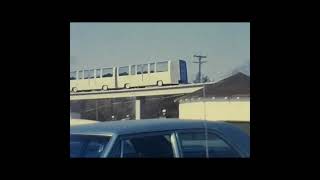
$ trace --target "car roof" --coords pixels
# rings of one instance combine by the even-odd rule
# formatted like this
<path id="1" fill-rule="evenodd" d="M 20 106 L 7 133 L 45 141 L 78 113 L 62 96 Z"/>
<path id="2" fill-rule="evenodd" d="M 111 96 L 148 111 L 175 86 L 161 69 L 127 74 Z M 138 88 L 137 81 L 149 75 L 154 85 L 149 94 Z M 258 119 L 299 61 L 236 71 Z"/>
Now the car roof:
<path id="1" fill-rule="evenodd" d="M 82 125 L 70 127 L 70 134 L 94 134 L 99 135 L 110 134 L 110 133 L 119 135 L 128 134 L 148 132 L 164 131 L 168 130 L 187 129 L 205 128 L 204 122 L 206 121 L 200 120 L 193 120 L 171 119 L 144 119 L 142 120 L 129 120 L 115 121 L 101 122 L 99 123 Z M 224 122 L 207 122 L 208 126 L 211 128 L 217 127 L 218 128 L 224 127 Z"/>
<path id="2" fill-rule="evenodd" d="M 91 124 L 81 125 L 70 127 L 70 134 L 100 135 L 124 135 L 129 134 L 144 133 L 164 131 L 170 130 L 189 129 L 196 129 L 205 128 L 206 125 L 210 129 L 217 131 L 221 133 L 228 139 L 238 146 L 238 149 L 244 153 L 250 154 L 250 140 L 249 136 L 237 127 L 226 122 L 220 121 L 191 120 L 185 119 L 144 119 L 142 120 L 132 120 L 112 121 L 102 122 Z"/>

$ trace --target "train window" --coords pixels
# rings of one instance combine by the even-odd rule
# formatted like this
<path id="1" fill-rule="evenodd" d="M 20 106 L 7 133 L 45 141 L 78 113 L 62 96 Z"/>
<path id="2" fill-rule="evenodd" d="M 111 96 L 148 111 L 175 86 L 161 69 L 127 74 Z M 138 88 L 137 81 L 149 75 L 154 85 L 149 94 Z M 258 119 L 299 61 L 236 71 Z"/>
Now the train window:
<path id="1" fill-rule="evenodd" d="M 137 66 L 133 65 L 131 67 L 131 75 L 135 75 L 136 73 L 136 68 L 135 70 L 136 67 Z"/>
<path id="2" fill-rule="evenodd" d="M 159 62 L 157 63 L 157 67 L 156 71 L 159 72 L 164 72 L 168 71 L 168 61 L 164 62 Z"/>
<path id="3" fill-rule="evenodd" d="M 150 66 L 150 73 L 154 73 L 155 71 L 155 63 L 151 63 Z"/>
<path id="4" fill-rule="evenodd" d="M 101 69 L 96 69 L 96 78 L 100 78 L 101 76 Z"/>
<path id="5" fill-rule="evenodd" d="M 76 80 L 76 71 L 72 72 L 70 72 L 70 80 Z"/>
<path id="6" fill-rule="evenodd" d="M 137 68 L 137 74 L 141 74 L 142 72 L 142 65 L 138 65 Z"/>
<path id="7" fill-rule="evenodd" d="M 119 70 L 119 76 L 122 76 L 129 75 L 129 66 L 124 66 L 126 67 L 120 67 Z"/>
<path id="8" fill-rule="evenodd" d="M 143 74 L 147 74 L 148 72 L 148 64 L 143 64 L 142 71 L 143 69 Z"/>
<path id="9" fill-rule="evenodd" d="M 104 68 L 102 72 L 103 73 L 102 77 L 112 77 L 113 75 L 113 69 L 111 68 Z"/>
<path id="10" fill-rule="evenodd" d="M 89 79 L 89 70 L 84 70 L 84 79 Z"/>
<path id="11" fill-rule="evenodd" d="M 94 68 L 93 70 L 89 70 L 89 79 L 93 79 L 94 77 Z"/>
<path id="12" fill-rule="evenodd" d="M 83 71 L 82 70 L 78 72 L 78 79 L 83 79 Z"/>

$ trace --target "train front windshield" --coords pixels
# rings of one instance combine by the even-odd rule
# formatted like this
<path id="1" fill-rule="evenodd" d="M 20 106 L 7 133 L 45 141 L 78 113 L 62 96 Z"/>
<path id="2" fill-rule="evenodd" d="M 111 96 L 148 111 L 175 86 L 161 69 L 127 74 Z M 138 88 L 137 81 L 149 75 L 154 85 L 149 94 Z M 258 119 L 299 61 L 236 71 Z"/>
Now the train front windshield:
<path id="1" fill-rule="evenodd" d="M 70 135 L 70 157 L 72 158 L 85 157 L 90 158 L 101 157 L 101 156 L 108 144 L 111 138 L 110 136 L 106 136 L 86 135 Z"/>

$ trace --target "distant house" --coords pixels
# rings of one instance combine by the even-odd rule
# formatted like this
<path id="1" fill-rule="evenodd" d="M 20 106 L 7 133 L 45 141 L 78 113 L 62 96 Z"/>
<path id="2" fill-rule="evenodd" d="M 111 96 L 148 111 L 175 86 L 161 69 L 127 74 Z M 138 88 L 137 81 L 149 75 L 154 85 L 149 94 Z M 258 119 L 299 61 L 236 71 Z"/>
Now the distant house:
<path id="1" fill-rule="evenodd" d="M 217 121 L 222 120 L 222 121 L 243 122 L 250 122 L 250 76 L 239 72 L 228 77 L 215 83 L 209 84 L 204 85 L 204 88 L 193 93 L 180 97 L 175 100 L 179 102 L 179 118 L 184 119 L 204 119 L 213 121 Z"/>

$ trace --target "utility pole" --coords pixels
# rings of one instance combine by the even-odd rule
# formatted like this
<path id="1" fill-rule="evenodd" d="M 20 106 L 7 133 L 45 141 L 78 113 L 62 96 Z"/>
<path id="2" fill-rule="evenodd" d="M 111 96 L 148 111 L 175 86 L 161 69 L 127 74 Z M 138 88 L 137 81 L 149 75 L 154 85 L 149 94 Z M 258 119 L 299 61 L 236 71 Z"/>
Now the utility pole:
<path id="1" fill-rule="evenodd" d="M 198 83 L 201 83 L 202 79 L 201 78 L 201 66 L 202 64 L 208 62 L 206 61 L 202 61 L 202 58 L 206 58 L 206 56 L 196 55 L 193 56 L 199 58 L 200 59 L 196 62 L 192 62 L 194 63 L 198 63 L 199 65 L 198 79 Z"/>

